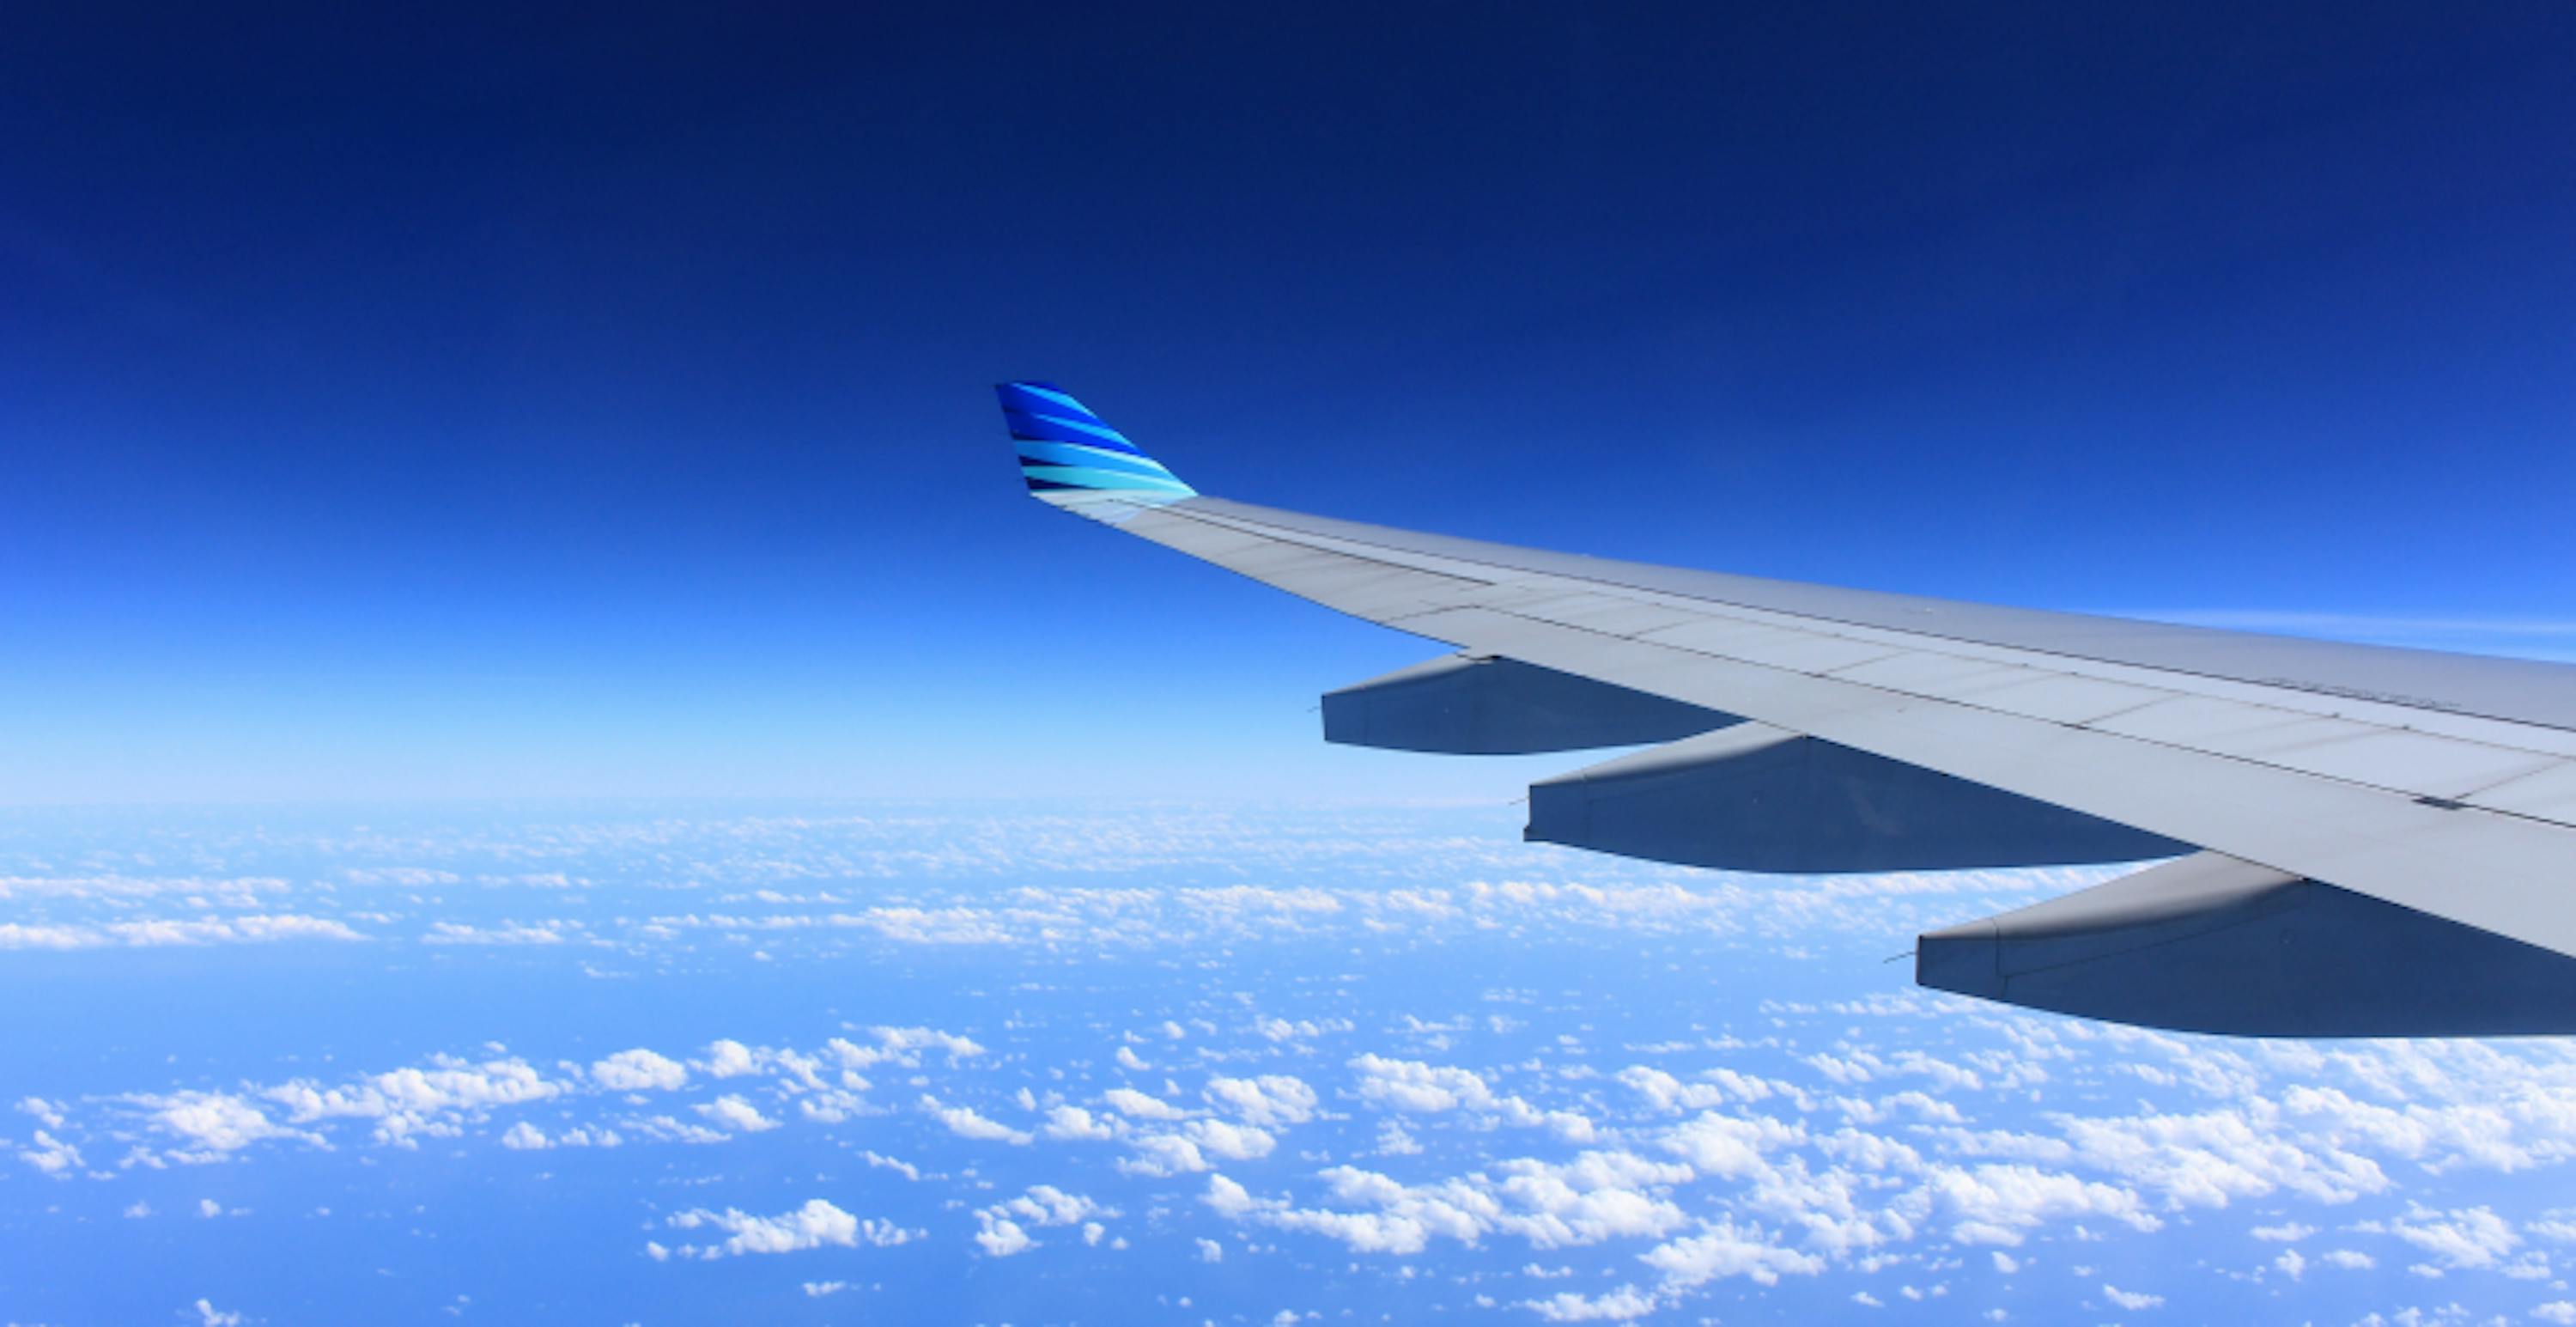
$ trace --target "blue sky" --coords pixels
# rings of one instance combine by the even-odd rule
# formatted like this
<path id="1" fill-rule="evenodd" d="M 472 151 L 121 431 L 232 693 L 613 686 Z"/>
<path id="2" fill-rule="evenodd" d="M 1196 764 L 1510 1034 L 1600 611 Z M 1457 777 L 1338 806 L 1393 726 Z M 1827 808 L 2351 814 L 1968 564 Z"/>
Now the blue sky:
<path id="1" fill-rule="evenodd" d="M 1314 739 L 1313 695 L 1428 651 L 1041 512 L 1020 498 L 985 384 L 1012 375 L 1059 380 L 1206 492 L 1369 519 L 1661 561 L 2045 606 L 2194 614 L 2460 647 L 2567 653 L 2576 187 L 2567 171 L 2576 21 L 2564 6 L 2031 6 L 1945 11 L 1826 5 L 1634 14 L 1570 7 L 1024 10 L 356 15 L 337 7 L 203 15 L 89 6 L 20 15 L 0 64 L 0 446 L 1 804 L 611 795 L 1269 793 L 1510 797 L 1517 769 L 1329 751 Z"/>

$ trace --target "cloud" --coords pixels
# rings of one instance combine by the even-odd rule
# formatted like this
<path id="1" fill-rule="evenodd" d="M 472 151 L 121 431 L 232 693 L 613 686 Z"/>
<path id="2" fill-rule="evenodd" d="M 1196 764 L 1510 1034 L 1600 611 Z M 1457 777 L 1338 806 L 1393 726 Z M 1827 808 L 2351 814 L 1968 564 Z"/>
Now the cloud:
<path id="1" fill-rule="evenodd" d="M 1348 1062 L 1360 1074 L 1359 1093 L 1364 1099 L 1402 1111 L 1417 1113 L 1434 1113 L 1466 1108 L 1492 1108 L 1496 1097 L 1481 1077 L 1471 1071 L 1453 1067 L 1436 1067 L 1420 1061 L 1393 1060 L 1370 1052 Z"/>
<path id="2" fill-rule="evenodd" d="M 1212 1176 L 1202 1202 L 1226 1218 L 1332 1238 L 1358 1253 L 1417 1254 L 1439 1239 L 1472 1245 L 1494 1234 L 1510 1235 L 1542 1248 L 1597 1244 L 1614 1238 L 1659 1236 L 1687 1224 L 1687 1217 L 1664 1193 L 1693 1176 L 1688 1168 L 1625 1153 L 1587 1152 L 1564 1164 L 1532 1159 L 1510 1160 L 1470 1174 L 1415 1185 L 1352 1166 L 1332 1166 L 1319 1174 L 1328 1186 L 1327 1202 L 1303 1206 L 1284 1198 L 1257 1197 L 1238 1182 L 1221 1174 Z"/>
<path id="3" fill-rule="evenodd" d="M 369 937 L 340 922 L 323 918 L 289 914 L 252 914 L 232 917 L 146 920 L 92 925 L 34 925 L 0 922 L 0 950 L 23 949 L 68 950 L 113 947 L 131 948 L 277 942 L 303 940 L 363 941 Z"/>
<path id="4" fill-rule="evenodd" d="M 919 1067 L 923 1051 L 941 1051 L 950 1062 L 985 1055 L 985 1048 L 969 1038 L 924 1027 L 877 1027 L 870 1030 L 878 1045 L 862 1046 L 843 1038 L 831 1038 L 826 1047 L 846 1069 L 863 1070 L 886 1062 L 906 1067 Z"/>
<path id="5" fill-rule="evenodd" d="M 1549 1322 L 1587 1322 L 1628 1321 L 1648 1316 L 1663 1306 L 1655 1297 L 1632 1286 L 1623 1286 L 1597 1297 L 1586 1297 L 1570 1292 L 1560 1292 L 1546 1299 L 1525 1301 L 1522 1305 Z"/>
<path id="6" fill-rule="evenodd" d="M 432 923 L 430 930 L 421 937 L 423 943 L 445 945 L 515 946 L 524 945 L 557 945 L 566 942 L 565 930 L 575 924 L 564 922 L 549 922 L 541 924 L 504 923 L 488 927 L 441 921 Z"/>
<path id="7" fill-rule="evenodd" d="M 688 1069 L 679 1062 L 645 1048 L 634 1048 L 616 1053 L 593 1063 L 590 1070 L 592 1078 L 603 1087 L 613 1091 L 675 1090 L 685 1085 L 688 1078 Z"/>
<path id="8" fill-rule="evenodd" d="M 20 1159 L 40 1172 L 60 1178 L 68 1178 L 70 1173 L 85 1164 L 77 1148 L 56 1138 L 46 1130 L 40 1129 L 33 1133 L 31 1145 L 19 1152 Z"/>
<path id="9" fill-rule="evenodd" d="M 709 1044 L 707 1057 L 699 1066 L 713 1078 L 723 1079 L 756 1074 L 763 1070 L 765 1056 L 756 1053 L 742 1042 L 728 1039 L 721 1039 Z"/>
<path id="10" fill-rule="evenodd" d="M 921 1109 L 937 1118 L 952 1132 L 962 1137 L 985 1141 L 1001 1141 L 1017 1146 L 1027 1145 L 1034 1140 L 1032 1135 L 989 1118 L 966 1106 L 949 1106 L 926 1094 L 920 1098 Z"/>
<path id="11" fill-rule="evenodd" d="M 976 1211 L 979 1228 L 974 1240 L 987 1256 L 998 1258 L 1013 1256 L 1039 1244 L 1028 1232 L 1028 1228 L 1063 1227 L 1086 1222 L 1085 1243 L 1097 1244 L 1104 1232 L 1092 1219 L 1119 1215 L 1115 1209 L 1106 1208 L 1091 1199 L 1047 1185 L 1035 1185 L 1020 1196 Z"/>
<path id="12" fill-rule="evenodd" d="M 1667 1241 L 1641 1255 L 1639 1259 L 1662 1274 L 1663 1285 L 1669 1290 L 1698 1287 L 1725 1278 L 1742 1277 L 1763 1285 L 1775 1284 L 1783 1275 L 1816 1275 L 1825 1269 L 1822 1258 L 1779 1245 L 1759 1226 L 1737 1224 L 1731 1217 L 1721 1217 L 1695 1234 Z"/>
<path id="13" fill-rule="evenodd" d="M 193 1309 L 200 1317 L 201 1327 L 239 1327 L 246 1322 L 245 1314 L 237 1311 L 224 1311 L 216 1309 L 207 1298 L 201 1297 L 193 1302 Z"/>
<path id="14" fill-rule="evenodd" d="M 686 1230 L 710 1228 L 728 1233 L 729 1237 L 720 1243 L 681 1246 L 675 1251 L 682 1256 L 707 1259 L 733 1255 L 790 1253 L 825 1247 L 894 1247 L 921 1237 L 923 1233 L 871 1218 L 862 1220 L 827 1200 L 815 1197 L 796 1209 L 766 1218 L 731 1208 L 720 1211 L 700 1208 L 676 1213 L 665 1219 L 670 1227 Z"/>
<path id="15" fill-rule="evenodd" d="M 901 1175 L 908 1180 L 916 1182 L 922 1180 L 922 1172 L 913 1164 L 869 1150 L 862 1150 L 858 1155 L 872 1168 L 886 1169 Z"/>
<path id="16" fill-rule="evenodd" d="M 1113 1108 L 1131 1118 L 1166 1121 L 1182 1119 L 1185 1113 L 1172 1105 L 1133 1089 L 1118 1086 L 1103 1093 L 1103 1099 Z"/>
<path id="17" fill-rule="evenodd" d="M 2102 1287 L 2102 1293 L 2105 1299 L 2118 1308 L 2133 1312 L 2143 1311 L 2160 1307 L 2166 1302 L 2162 1296 L 2152 1294 L 2124 1291 L 2106 1282 Z"/>
<path id="18" fill-rule="evenodd" d="M 1051 1108 L 1042 1131 L 1047 1138 L 1063 1140 L 1105 1140 L 1115 1136 L 1115 1131 L 1107 1124 L 1095 1118 L 1087 1109 L 1068 1105 L 1059 1105 Z"/>
<path id="19" fill-rule="evenodd" d="M 1988 1164 L 1971 1167 L 1939 1166 L 1928 1175 L 1928 1190 L 1936 1211 L 1950 1218 L 1949 1237 L 1959 1244 L 2019 1245 L 2030 1230 L 2051 1219 L 2079 1216 L 2108 1217 L 2141 1230 L 2159 1229 L 2162 1222 L 2146 1210 L 2135 1194 L 2120 1187 L 2029 1166 Z"/>
<path id="20" fill-rule="evenodd" d="M 1275 1146 L 1275 1137 L 1265 1130 L 1214 1119 L 1193 1120 L 1184 1126 L 1183 1134 L 1205 1153 L 1227 1160 L 1249 1160 L 1268 1155 Z"/>
<path id="21" fill-rule="evenodd" d="M 1220 1109 L 1233 1113 L 1249 1124 L 1261 1126 L 1297 1125 L 1314 1119 L 1318 1104 L 1317 1092 L 1304 1081 L 1292 1075 L 1271 1074 L 1248 1078 L 1216 1077 L 1203 1090 L 1203 1097 Z"/>
<path id="22" fill-rule="evenodd" d="M 2521 1236 L 2489 1207 L 2481 1206 L 2443 1212 L 2409 1201 L 2405 1217 L 2360 1223 L 2354 1228 L 2367 1232 L 2390 1234 L 2438 1259 L 2441 1266 L 2454 1269 L 2492 1269 L 2523 1242 Z"/>
<path id="23" fill-rule="evenodd" d="M 127 1099 L 147 1111 L 149 1124 L 181 1141 L 175 1159 L 186 1161 L 210 1161 L 265 1139 L 294 1139 L 318 1146 L 326 1145 L 319 1134 L 287 1127 L 271 1119 L 254 1102 L 230 1093 L 193 1091 L 160 1096 L 138 1095 Z"/>
<path id="24" fill-rule="evenodd" d="M 738 1095 L 729 1094 L 695 1107 L 699 1114 L 735 1132 L 758 1132 L 780 1127 L 780 1122 L 764 1116 L 746 1099 Z"/>

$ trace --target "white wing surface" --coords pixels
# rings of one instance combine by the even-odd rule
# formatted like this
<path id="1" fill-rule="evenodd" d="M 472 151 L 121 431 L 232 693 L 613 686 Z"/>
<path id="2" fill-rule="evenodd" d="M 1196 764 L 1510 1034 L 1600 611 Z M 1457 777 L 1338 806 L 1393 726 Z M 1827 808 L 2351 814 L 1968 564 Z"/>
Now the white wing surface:
<path id="1" fill-rule="evenodd" d="M 1545 750 L 1663 741 L 1664 745 L 1535 787 L 1530 837 L 1669 861 L 1786 873 L 2180 858 L 2105 886 L 1923 937 L 1917 979 L 1943 989 L 2114 1020 L 2266 1036 L 2576 1032 L 2576 667 L 1984 606 L 1593 559 L 1307 516 L 1198 495 L 1057 388 L 1008 383 L 1000 391 L 1034 497 L 1348 614 L 1453 646 L 1459 655 L 1327 696 L 1328 737 L 1417 750 Z"/>

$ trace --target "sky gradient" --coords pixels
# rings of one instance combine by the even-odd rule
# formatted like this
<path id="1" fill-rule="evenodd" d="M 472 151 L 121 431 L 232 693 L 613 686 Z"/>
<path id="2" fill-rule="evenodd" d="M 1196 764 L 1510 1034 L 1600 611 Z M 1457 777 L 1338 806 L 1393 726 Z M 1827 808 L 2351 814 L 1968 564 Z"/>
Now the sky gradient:
<path id="1" fill-rule="evenodd" d="M 2142 612 L 2450 647 L 2569 656 L 2576 468 L 2575 11 L 2504 3 L 2455 14 L 2419 6 L 1983 6 L 1967 13 L 1836 5 L 1642 16 L 1568 7 L 1311 8 L 1254 18 L 1175 7 L 667 16 L 273 10 L 256 17 L 94 7 L 20 15 L 0 63 L 0 457 L 0 804 L 552 796 L 1106 793 L 1510 797 L 1537 766 L 1392 757 L 1322 747 L 1314 694 L 1434 651 L 1051 515 L 1023 499 L 986 384 L 1021 375 L 1059 381 L 1205 493 L 1583 552 L 2035 606 Z"/>

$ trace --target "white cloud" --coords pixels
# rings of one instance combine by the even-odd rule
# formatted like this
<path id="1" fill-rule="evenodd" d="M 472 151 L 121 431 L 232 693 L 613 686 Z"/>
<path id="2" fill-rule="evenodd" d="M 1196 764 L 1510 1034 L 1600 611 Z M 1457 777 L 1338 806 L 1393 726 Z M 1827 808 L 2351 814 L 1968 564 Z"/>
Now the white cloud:
<path id="1" fill-rule="evenodd" d="M 916 1182 L 922 1180 L 922 1174 L 918 1167 L 908 1162 L 869 1150 L 862 1150 L 859 1155 L 870 1167 L 893 1171 L 908 1180 Z"/>
<path id="2" fill-rule="evenodd" d="M 33 1132 L 31 1145 L 19 1152 L 20 1159 L 40 1172 L 60 1178 L 69 1178 L 71 1172 L 85 1164 L 76 1146 L 59 1140 L 47 1131 L 40 1129 Z"/>
<path id="3" fill-rule="evenodd" d="M 245 1314 L 237 1311 L 225 1311 L 216 1309 L 207 1297 L 199 1297 L 192 1306 L 201 1319 L 201 1327 L 239 1327 L 246 1322 Z"/>
<path id="4" fill-rule="evenodd" d="M 508 922 L 489 927 L 438 921 L 421 938 L 424 943 L 446 945 L 516 946 L 525 945 L 558 945 L 566 942 L 565 930 L 574 924 L 565 922 L 550 922 L 539 924 Z"/>
<path id="5" fill-rule="evenodd" d="M 1103 1099 L 1114 1109 L 1131 1118 L 1165 1121 L 1182 1119 L 1186 1113 L 1166 1102 L 1130 1088 L 1119 1087 L 1103 1092 Z"/>
<path id="6" fill-rule="evenodd" d="M 1543 1300 L 1524 1301 L 1523 1305 L 1549 1322 L 1594 1322 L 1635 1320 L 1655 1312 L 1662 1305 L 1655 1297 L 1632 1286 L 1622 1286 L 1601 1296 L 1588 1298 L 1571 1292 L 1562 1292 Z"/>
<path id="7" fill-rule="evenodd" d="M 2137 1312 L 2161 1307 L 2165 1302 L 2162 1296 L 2152 1294 L 2125 1291 L 2106 1282 L 2102 1286 L 2103 1297 L 2115 1306 L 2126 1311 Z"/>
<path id="8" fill-rule="evenodd" d="M 611 1091 L 675 1090 L 685 1085 L 688 1078 L 688 1069 L 679 1062 L 645 1048 L 634 1048 L 613 1054 L 594 1063 L 590 1070 L 592 1079 Z"/>
<path id="9" fill-rule="evenodd" d="M 706 1059 L 699 1065 L 711 1077 L 723 1079 L 756 1074 L 762 1071 L 766 1057 L 764 1053 L 756 1053 L 742 1042 L 729 1039 L 720 1039 L 709 1044 Z"/>
<path id="10" fill-rule="evenodd" d="M 724 1210 L 694 1209 L 670 1215 L 666 1224 L 685 1231 L 711 1227 L 730 1236 L 719 1244 L 683 1245 L 676 1251 L 685 1257 L 714 1258 L 729 1255 L 790 1253 L 825 1247 L 891 1247 L 910 1242 L 924 1233 L 871 1218 L 863 1220 L 825 1199 L 815 1197 L 796 1209 L 766 1218 L 730 1208 Z"/>
<path id="11" fill-rule="evenodd" d="M 1728 1217 L 1706 1224 L 1699 1233 L 1662 1243 L 1639 1257 L 1661 1274 L 1667 1290 L 1689 1288 L 1732 1277 L 1743 1277 L 1763 1285 L 1775 1284 L 1783 1275 L 1815 1275 L 1825 1269 L 1821 1258 L 1776 1244 L 1760 1226 L 1740 1226 Z"/>
<path id="12" fill-rule="evenodd" d="M 920 1098 L 921 1109 L 937 1118 L 952 1132 L 962 1137 L 985 1141 L 1002 1141 L 1016 1146 L 1029 1144 L 1033 1139 L 1032 1135 L 989 1118 L 966 1106 L 949 1106 L 926 1094 Z"/>
<path id="13" fill-rule="evenodd" d="M 1038 1242 L 1028 1233 L 1028 1227 L 1059 1227 L 1083 1224 L 1086 1244 L 1097 1244 L 1106 1230 L 1092 1219 L 1119 1215 L 1089 1198 L 1046 1185 L 1030 1186 L 1021 1196 L 976 1211 L 980 1228 L 974 1240 L 988 1257 L 1009 1257 L 1037 1246 Z"/>
<path id="14" fill-rule="evenodd" d="M 698 1113 L 726 1128 L 739 1132 L 757 1132 L 779 1127 L 779 1121 L 764 1116 L 747 1100 L 740 1095 L 728 1094 L 695 1107 Z"/>
<path id="15" fill-rule="evenodd" d="M 985 1048 L 969 1038 L 924 1027 L 875 1027 L 870 1032 L 877 1042 L 875 1046 L 861 1046 L 843 1038 L 832 1038 L 826 1046 L 845 1068 L 859 1070 L 890 1062 L 905 1067 L 919 1067 L 922 1053 L 935 1050 L 943 1053 L 951 1063 L 985 1054 Z"/>
<path id="16" fill-rule="evenodd" d="M 141 920 L 94 925 L 33 925 L 0 922 L 0 950 L 23 949 L 67 950 L 110 947 L 153 947 L 272 942 L 317 939 L 361 942 L 368 937 L 343 923 L 325 918 L 288 914 L 253 914 L 211 918 Z"/>
<path id="17" fill-rule="evenodd" d="M 1272 1074 L 1248 1078 L 1217 1077 L 1211 1080 L 1202 1094 L 1212 1104 L 1258 1126 L 1276 1126 L 1306 1123 L 1315 1117 L 1319 1099 L 1314 1089 L 1302 1080 L 1292 1075 Z"/>
<path id="18" fill-rule="evenodd" d="M 1035 1246 L 1036 1242 L 1017 1222 L 999 1216 L 986 1216 L 982 1220 L 974 1240 L 987 1256 L 998 1258 L 1014 1256 Z"/>
<path id="19" fill-rule="evenodd" d="M 1083 1108 L 1067 1105 L 1060 1105 L 1050 1109 L 1042 1132 L 1049 1138 L 1063 1140 L 1103 1140 L 1114 1136 L 1113 1129 Z"/>
<path id="20" fill-rule="evenodd" d="M 1193 1120 L 1184 1127 L 1183 1133 L 1204 1152 L 1224 1160 L 1248 1160 L 1268 1155 L 1275 1146 L 1275 1138 L 1265 1130 L 1214 1119 Z"/>
<path id="21" fill-rule="evenodd" d="M 1331 1205 L 1300 1206 L 1286 1199 L 1257 1197 L 1223 1174 L 1212 1176 L 1203 1202 L 1226 1218 L 1324 1236 L 1362 1253 L 1415 1254 L 1439 1238 L 1472 1245 L 1495 1233 L 1513 1236 L 1541 1248 L 1596 1244 L 1613 1238 L 1659 1236 L 1687 1223 L 1685 1216 L 1664 1191 L 1691 1178 L 1689 1168 L 1624 1153 L 1588 1152 L 1565 1164 L 1522 1158 L 1449 1179 L 1415 1185 L 1346 1165 L 1323 1170 Z"/>
<path id="22" fill-rule="evenodd" d="M 2356 1229 L 2393 1235 L 2438 1259 L 2441 1266 L 2456 1269 L 2491 1269 L 2522 1243 L 2521 1237 L 2500 1217 L 2486 1206 L 2440 1212 L 2410 1201 L 2405 1217 L 2360 1223 Z"/>
<path id="23" fill-rule="evenodd" d="M 2030 1166 L 1989 1164 L 1965 1168 L 1945 1165 L 1934 1167 L 1928 1177 L 1928 1194 L 1937 1209 L 1951 1218 L 1950 1237 L 1957 1243 L 2018 1245 L 2030 1230 L 2053 1218 L 2103 1216 L 2142 1230 L 2160 1229 L 2161 1221 L 2147 1211 L 2134 1193 L 2119 1187 Z"/>
<path id="24" fill-rule="evenodd" d="M 126 1099 L 148 1110 L 151 1125 L 180 1139 L 181 1145 L 174 1158 L 185 1161 L 208 1161 L 266 1139 L 293 1139 L 319 1146 L 325 1142 L 317 1133 L 290 1128 L 273 1121 L 253 1102 L 229 1093 L 190 1091 L 161 1096 L 140 1095 Z"/>
<path id="25" fill-rule="evenodd" d="M 1190 1138 L 1177 1134 L 1146 1134 L 1129 1139 L 1134 1154 L 1120 1161 L 1117 1167 L 1124 1173 L 1153 1177 L 1162 1177 L 1206 1171 L 1211 1168 L 1198 1144 Z"/>
<path id="26" fill-rule="evenodd" d="M 1480 1076 L 1463 1068 L 1430 1065 L 1426 1062 L 1397 1060 L 1367 1052 L 1348 1063 L 1360 1073 L 1359 1095 L 1370 1101 L 1412 1113 L 1434 1113 L 1466 1108 L 1491 1108 L 1495 1103 L 1494 1093 Z"/>

